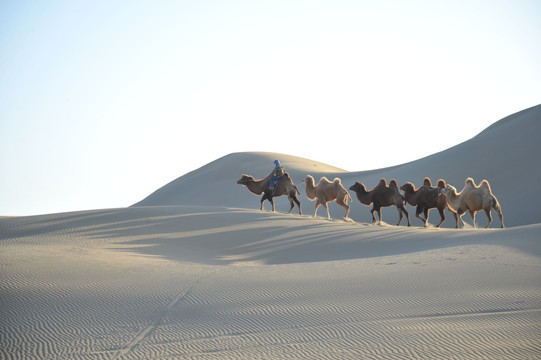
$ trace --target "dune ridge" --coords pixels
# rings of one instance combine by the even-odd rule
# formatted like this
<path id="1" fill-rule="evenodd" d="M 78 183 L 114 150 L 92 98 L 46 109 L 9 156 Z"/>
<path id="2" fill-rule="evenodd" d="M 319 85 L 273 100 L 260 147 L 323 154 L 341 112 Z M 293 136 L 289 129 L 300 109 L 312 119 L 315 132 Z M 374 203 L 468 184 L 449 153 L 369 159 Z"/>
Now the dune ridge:
<path id="1" fill-rule="evenodd" d="M 539 144 L 534 141 L 539 129 L 541 107 L 535 107 L 503 119 L 474 138 L 449 150 L 406 164 L 386 169 L 352 173 L 306 159 L 273 153 L 232 153 L 177 179 L 131 207 L 23 217 L 0 217 L 0 359 L 368 359 L 533 359 L 541 357 L 541 222 L 536 211 Z M 307 201 L 300 186 L 305 216 L 283 213 L 289 206 L 283 201 L 277 203 L 278 212 L 259 211 L 259 198 L 235 183 L 243 172 L 268 173 L 270 164 L 278 156 L 297 180 L 309 173 L 315 176 L 339 176 L 344 184 L 361 179 L 370 187 L 381 177 L 398 177 L 399 183 L 422 172 L 434 180 L 441 174 L 449 174 L 450 183 L 468 173 L 479 182 L 478 174 L 485 174 L 502 205 L 507 228 L 474 229 L 426 228 L 412 216 L 412 227 L 390 225 L 396 210 L 385 208 L 383 224 L 369 224 L 369 210 L 354 199 L 351 214 L 355 222 L 342 221 L 343 208 L 331 207 L 332 220 L 312 216 L 314 203 Z M 482 151 L 481 158 L 464 156 Z M 483 214 L 477 222 L 483 226 Z"/>
<path id="2" fill-rule="evenodd" d="M 248 173 L 257 179 L 265 176 L 273 169 L 273 159 L 280 159 L 303 194 L 301 201 L 307 210 L 314 205 L 306 198 L 304 186 L 299 183 L 310 173 L 317 181 L 322 175 L 329 178 L 340 177 L 346 188 L 361 180 L 369 188 L 375 186 L 382 177 L 388 179 L 395 178 L 400 186 L 409 181 L 420 187 L 425 176 L 430 177 L 434 185 L 440 177 L 461 191 L 467 177 L 472 177 L 478 184 L 484 179 L 488 180 L 503 209 L 506 227 L 541 223 L 541 213 L 531 209 L 529 203 L 541 203 L 541 192 L 537 190 L 541 183 L 541 167 L 537 165 L 541 154 L 541 146 L 537 136 L 541 131 L 541 104 L 509 116 L 497 122 L 470 140 L 443 151 L 409 163 L 377 170 L 349 172 L 311 160 L 277 153 L 238 153 L 230 154 L 176 179 L 132 206 L 189 205 L 215 205 L 248 208 L 259 208 L 258 198 L 250 194 L 240 186 L 233 186 L 243 173 Z M 370 217 L 367 208 L 354 199 L 350 216 L 356 221 L 369 223 Z M 398 212 L 394 209 L 388 208 L 384 210 L 384 221 L 395 224 L 398 220 Z M 288 202 L 283 198 L 278 198 L 279 209 L 288 210 Z M 484 214 L 479 214 L 478 221 L 480 226 L 486 225 Z M 441 226 L 454 227 L 453 220 L 448 220 Z M 341 211 L 332 204 L 331 216 Z M 358 167 L 362 167 L 362 156 L 360 158 Z M 416 218 L 413 224 L 421 224 Z M 500 226 L 495 220 L 492 226 Z M 468 214 L 463 218 L 468 222 Z"/>

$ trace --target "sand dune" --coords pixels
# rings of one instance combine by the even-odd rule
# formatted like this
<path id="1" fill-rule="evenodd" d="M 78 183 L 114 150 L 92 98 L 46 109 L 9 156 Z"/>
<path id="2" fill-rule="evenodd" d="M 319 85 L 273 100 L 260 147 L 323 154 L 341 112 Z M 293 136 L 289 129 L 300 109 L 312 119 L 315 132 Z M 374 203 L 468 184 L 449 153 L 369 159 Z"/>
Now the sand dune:
<path id="1" fill-rule="evenodd" d="M 220 205 L 234 207 L 259 208 L 258 198 L 247 193 L 246 189 L 233 186 L 244 172 L 259 178 L 266 176 L 273 168 L 272 162 L 276 158 L 280 159 L 303 193 L 301 200 L 307 212 L 313 212 L 313 204 L 304 195 L 304 186 L 299 183 L 309 173 L 317 179 L 321 176 L 333 177 L 337 175 L 348 188 L 357 181 L 363 181 L 369 189 L 375 186 L 381 177 L 388 179 L 395 178 L 401 184 L 410 181 L 419 186 L 426 175 L 435 183 L 439 177 L 461 190 L 466 178 L 471 176 L 478 184 L 484 179 L 488 180 L 502 207 L 507 226 L 541 223 L 541 212 L 533 210 L 529 205 L 541 202 L 541 192 L 537 190 L 541 184 L 541 168 L 538 164 L 541 153 L 541 143 L 538 138 L 541 131 L 541 105 L 534 107 L 509 116 L 497 122 L 474 138 L 445 151 L 403 165 L 377 170 L 349 172 L 310 160 L 277 153 L 237 153 L 228 155 L 179 178 L 164 186 L 134 206 L 181 205 Z M 368 209 L 354 199 L 351 217 L 356 221 L 367 222 L 371 220 Z M 384 209 L 384 220 L 389 223 L 398 223 L 397 209 Z M 290 207 L 286 199 L 277 200 L 284 212 Z M 478 221 L 482 227 L 486 224 L 484 215 L 480 215 Z M 450 218 L 444 223 L 443 227 L 454 227 Z M 434 210 L 432 223 L 438 223 L 439 217 Z M 363 169 L 362 155 L 359 155 L 359 168 Z M 341 208 L 335 208 L 334 213 L 342 214 Z M 413 224 L 421 225 L 420 220 L 414 219 Z M 450 131 L 461 131 L 453 128 L 450 123 Z M 492 226 L 499 226 L 497 219 Z M 434 134 L 434 136 L 445 136 L 445 134 Z M 469 221 L 469 217 L 465 215 L 464 220 Z M 363 156 L 378 156 L 367 154 Z"/>
<path id="2" fill-rule="evenodd" d="M 536 161 L 541 153 L 532 133 L 540 129 L 540 106 L 502 120 L 469 141 L 441 153 L 395 168 L 353 173 L 298 157 L 264 153 L 240 153 L 228 155 L 168 184 L 133 207 L 25 217 L 0 217 L 0 359 L 421 359 L 533 359 L 541 357 L 541 222 L 535 208 L 540 195 L 535 190 L 539 168 Z M 464 176 L 487 177 L 501 202 L 508 228 L 474 229 L 422 228 L 416 219 L 413 227 L 368 224 L 369 208 L 356 204 L 351 211 L 355 222 L 342 221 L 343 208 L 331 208 L 332 220 L 312 217 L 313 203 L 302 197 L 306 216 L 257 210 L 259 199 L 235 183 L 243 172 L 265 175 L 275 157 L 279 157 L 297 180 L 307 174 L 342 177 L 345 183 L 363 179 L 369 186 L 382 176 L 408 181 L 425 176 L 447 176 L 450 183 L 463 181 Z M 385 222 L 392 223 L 395 210 L 384 209 Z M 473 152 L 481 157 L 463 158 Z M 279 211 L 288 208 L 282 200 Z"/>
<path id="3" fill-rule="evenodd" d="M 0 260 L 2 264 L 1 357 L 7 359 L 56 358 L 64 359 L 215 358 L 416 358 L 511 359 L 534 358 L 539 355 L 541 323 L 539 224 L 502 230 L 437 230 L 361 224 L 242 209 L 185 206 L 181 207 L 140 207 L 0 220 L 3 236 Z"/>

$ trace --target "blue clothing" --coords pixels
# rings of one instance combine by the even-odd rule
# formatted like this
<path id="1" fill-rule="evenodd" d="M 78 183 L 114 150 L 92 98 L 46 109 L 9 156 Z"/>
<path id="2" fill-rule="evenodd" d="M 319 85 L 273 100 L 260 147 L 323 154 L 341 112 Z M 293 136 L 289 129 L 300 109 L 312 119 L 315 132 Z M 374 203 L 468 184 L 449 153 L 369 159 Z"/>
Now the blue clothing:
<path id="1" fill-rule="evenodd" d="M 269 189 L 274 190 L 274 189 L 280 178 L 280 176 L 272 176 L 269 183 Z"/>
<path id="2" fill-rule="evenodd" d="M 270 190 L 274 190 L 276 186 L 276 185 L 282 176 L 284 175 L 285 171 L 284 167 L 282 166 L 278 160 L 275 160 L 274 165 L 275 163 L 275 167 L 273 170 L 271 174 L 272 175 L 269 182 L 269 188 Z"/>

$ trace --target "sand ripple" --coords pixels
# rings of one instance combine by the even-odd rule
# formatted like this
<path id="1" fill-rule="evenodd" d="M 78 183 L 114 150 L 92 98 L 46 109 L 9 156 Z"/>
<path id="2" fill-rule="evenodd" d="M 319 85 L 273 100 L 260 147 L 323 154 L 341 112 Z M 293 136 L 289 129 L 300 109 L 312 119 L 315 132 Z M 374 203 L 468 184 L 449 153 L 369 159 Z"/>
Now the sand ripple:
<path id="1" fill-rule="evenodd" d="M 119 210 L 29 218 L 0 219 L 3 231 L 0 243 L 0 359 L 222 359 L 226 358 L 267 359 L 534 359 L 541 355 L 541 291 L 539 287 L 541 263 L 536 252 L 529 254 L 524 249 L 535 248 L 536 227 L 515 230 L 522 237 L 512 238 L 515 231 L 462 233 L 353 224 L 277 214 L 200 209 L 198 216 L 175 208 Z M 258 258 L 278 259 L 288 249 L 295 249 L 298 262 L 292 256 L 282 263 L 247 262 Z M 315 261 L 323 255 L 311 250 L 332 242 L 329 261 Z M 373 254 L 369 256 L 351 255 L 351 250 Z M 197 222 L 200 216 L 215 220 L 211 223 Z M 243 221 L 258 224 L 247 231 Z M 505 246 L 506 235 L 515 247 Z"/>

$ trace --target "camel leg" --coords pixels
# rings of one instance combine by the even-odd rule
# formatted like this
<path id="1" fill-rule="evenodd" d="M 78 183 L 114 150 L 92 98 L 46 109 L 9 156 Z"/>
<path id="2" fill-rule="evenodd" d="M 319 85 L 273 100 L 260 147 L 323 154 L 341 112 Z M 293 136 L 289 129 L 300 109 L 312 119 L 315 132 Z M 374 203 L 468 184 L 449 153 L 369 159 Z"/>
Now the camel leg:
<path id="1" fill-rule="evenodd" d="M 292 209 L 291 207 L 290 212 L 293 208 L 294 207 L 293 202 L 296 203 L 299 209 L 299 214 L 302 215 L 301 204 L 297 197 L 297 196 L 295 192 L 294 191 L 291 195 L 290 193 L 290 200 L 292 203 Z"/>
<path id="2" fill-rule="evenodd" d="M 460 216 L 459 214 L 459 218 L 461 223 L 461 227 L 463 228 L 465 227 L 465 223 L 462 217 L 464 214 L 463 212 Z"/>
<path id="3" fill-rule="evenodd" d="M 350 210 L 350 206 L 346 203 L 348 202 L 343 200 L 345 199 L 343 199 L 339 201 L 336 202 L 346 210 L 345 219 L 348 219 L 348 217 Z"/>
<path id="4" fill-rule="evenodd" d="M 288 214 L 291 213 L 291 212 L 293 209 L 295 205 L 294 204 L 294 203 L 292 199 L 290 199 L 290 208 L 288 212 Z"/>
<path id="5" fill-rule="evenodd" d="M 274 201 L 272 195 L 269 194 L 271 193 L 265 192 L 264 193 L 261 199 L 261 203 L 260 210 L 264 210 L 264 201 L 266 200 L 270 202 L 272 206 L 272 211 L 276 211 L 274 209 Z"/>
<path id="6" fill-rule="evenodd" d="M 456 227 L 454 227 L 458 229 L 459 225 L 459 222 L 458 217 L 459 217 L 457 213 L 450 210 L 454 216 L 456 224 Z"/>
<path id="7" fill-rule="evenodd" d="M 270 198 L 269 202 L 270 201 L 272 205 L 272 212 L 275 212 L 275 206 L 274 197 L 270 197 Z"/>
<path id="8" fill-rule="evenodd" d="M 316 202 L 315 207 L 315 211 L 313 216 L 315 217 L 317 216 L 317 212 L 318 208 L 321 204 L 319 199 L 317 199 Z"/>
<path id="9" fill-rule="evenodd" d="M 477 212 L 470 210 L 468 210 L 471 218 L 472 220 L 472 224 L 474 228 L 476 228 L 475 217 L 475 213 Z"/>
<path id="10" fill-rule="evenodd" d="M 486 211 L 485 212 L 487 216 L 488 220 L 488 222 L 485 228 L 489 228 L 489 227 L 493 220 L 491 214 L 491 209 L 489 208 L 484 210 Z"/>
<path id="11" fill-rule="evenodd" d="M 396 207 L 399 209 L 400 219 L 397 225 L 397 227 L 400 223 L 402 219 L 402 212 L 405 213 L 408 223 L 407 227 L 411 226 L 411 224 L 409 214 L 405 208 L 402 204 L 401 204 Z"/>
<path id="12" fill-rule="evenodd" d="M 429 213 L 429 209 L 427 208 L 424 209 L 425 226 L 426 228 L 428 225 Z"/>
<path id="13" fill-rule="evenodd" d="M 295 194 L 294 200 L 298 207 L 299 211 L 299 215 L 302 215 L 302 211 L 301 204 L 296 195 Z"/>
<path id="14" fill-rule="evenodd" d="M 427 223 L 426 214 L 424 219 L 421 215 L 421 214 L 424 210 L 426 213 L 426 209 L 424 209 L 420 206 L 417 206 L 416 213 L 416 217 L 420 219 L 424 224 L 425 227 L 427 227 Z"/>
<path id="15" fill-rule="evenodd" d="M 457 215 L 457 220 L 456 227 L 457 229 L 460 228 L 459 221 L 459 219 L 462 225 L 462 228 L 464 228 L 465 223 L 462 217 L 466 211 L 459 208 L 456 213 Z"/>
<path id="16" fill-rule="evenodd" d="M 403 214 L 403 213 L 401 209 L 397 207 L 399 214 L 399 220 L 397 224 L 397 226 L 399 226 L 402 220 L 404 215 Z"/>
<path id="17" fill-rule="evenodd" d="M 371 211 L 372 219 L 372 223 L 376 223 L 376 219 L 374 215 L 375 210 L 376 211 L 380 212 L 379 211 L 379 208 L 377 211 L 376 209 L 375 205 L 371 210 L 370 213 Z M 380 218 L 381 220 L 381 216 L 380 214 Z"/>
<path id="18" fill-rule="evenodd" d="M 435 227 L 438 227 L 439 228 L 443 222 L 444 222 L 446 218 L 445 217 L 444 210 L 446 209 L 442 208 L 438 208 L 438 209 L 440 216 L 440 221 L 438 225 Z"/>
<path id="19" fill-rule="evenodd" d="M 292 211 L 294 207 L 294 203 L 292 198 L 289 194 L 288 197 L 288 199 L 290 203 L 290 210 L 289 208 L 288 214 L 292 212 L 290 211 Z"/>
<path id="20" fill-rule="evenodd" d="M 266 198 L 266 195 L 263 195 L 260 201 L 260 210 L 264 210 L 264 202 Z"/>
<path id="21" fill-rule="evenodd" d="M 322 204 L 325 208 L 327 213 L 327 219 L 331 219 L 329 211 L 327 202 L 325 202 Z"/>

